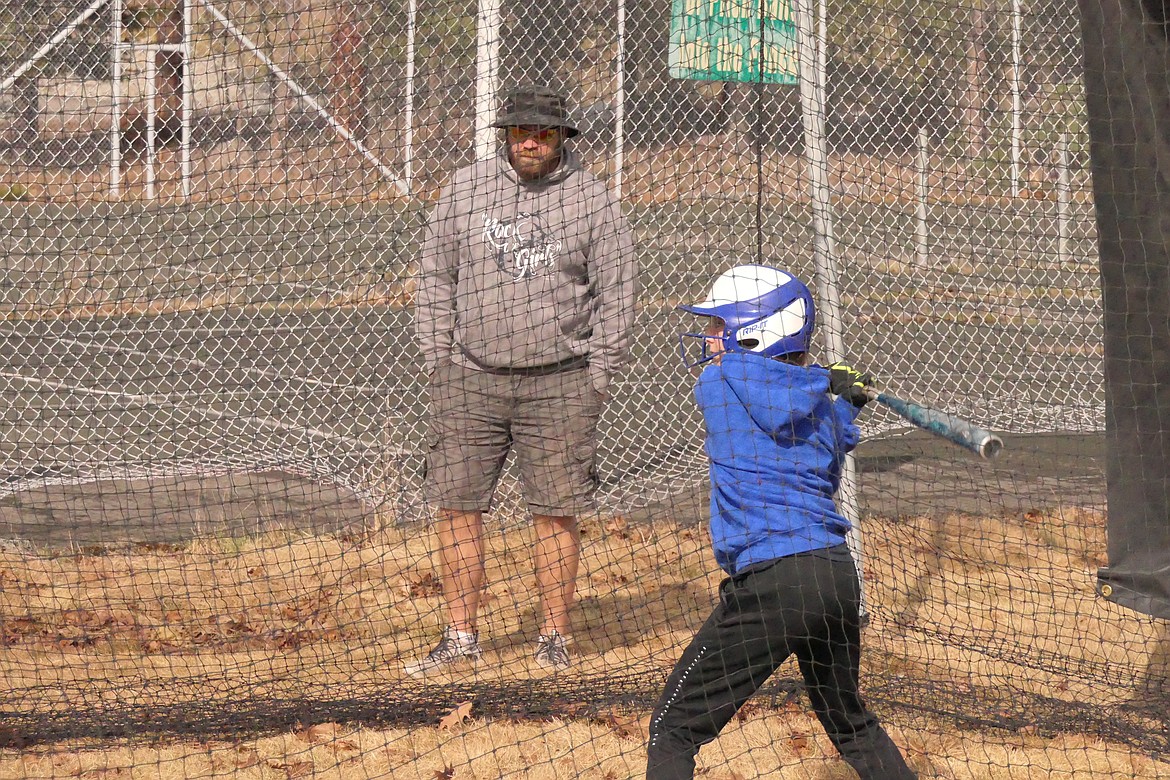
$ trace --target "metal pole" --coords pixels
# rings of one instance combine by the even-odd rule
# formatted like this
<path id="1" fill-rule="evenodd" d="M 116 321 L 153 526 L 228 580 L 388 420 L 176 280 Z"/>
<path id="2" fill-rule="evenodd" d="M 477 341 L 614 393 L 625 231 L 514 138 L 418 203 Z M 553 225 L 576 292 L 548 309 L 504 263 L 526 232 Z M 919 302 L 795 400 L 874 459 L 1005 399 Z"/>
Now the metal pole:
<path id="1" fill-rule="evenodd" d="M 1020 169 L 1022 122 L 1021 91 L 1021 13 L 1020 0 L 1012 0 L 1012 77 L 1011 81 L 1012 99 L 1011 154 L 1011 190 L 1013 199 L 1020 196 Z"/>
<path id="2" fill-rule="evenodd" d="M 824 85 L 825 80 L 824 75 L 827 71 L 826 65 L 828 33 L 827 24 L 827 0 L 818 0 L 817 13 L 818 13 L 817 22 L 818 26 L 817 65 L 818 71 L 821 75 L 821 84 Z"/>
<path id="3" fill-rule="evenodd" d="M 409 0 L 408 9 L 405 61 L 405 92 L 404 129 L 405 151 L 404 174 L 405 186 L 408 194 L 413 188 L 414 145 L 415 76 L 417 0 Z"/>
<path id="4" fill-rule="evenodd" d="M 496 152 L 496 133 L 491 124 L 494 119 L 497 105 L 500 34 L 502 23 L 500 0 L 479 0 L 477 21 L 475 124 L 475 151 L 477 160 L 489 159 Z"/>
<path id="5" fill-rule="evenodd" d="M 155 53 L 149 59 L 151 63 L 148 81 L 147 119 L 146 130 L 146 198 L 151 199 L 156 198 L 156 130 L 158 87 L 157 81 L 159 77 L 160 70 L 158 62 L 158 56 L 161 51 L 160 47 L 152 46 L 147 49 Z"/>
<path id="6" fill-rule="evenodd" d="M 624 150 L 624 120 L 625 88 L 625 71 L 624 67 L 626 11 L 625 0 L 617 0 L 617 47 L 615 111 L 615 163 L 613 190 L 615 199 L 621 201 L 623 188 Z"/>
<path id="7" fill-rule="evenodd" d="M 1058 260 L 1062 267 L 1071 261 L 1070 245 L 1071 241 L 1071 179 L 1069 145 L 1069 135 L 1066 131 L 1061 133 L 1058 152 L 1058 182 L 1057 193 L 1058 215 Z"/>
<path id="8" fill-rule="evenodd" d="M 834 255 L 833 220 L 824 125 L 823 73 L 819 70 L 808 6 L 811 0 L 797 0 L 798 51 L 800 59 L 800 91 L 805 151 L 809 179 L 813 237 L 813 255 L 818 291 L 819 325 L 830 361 L 843 359 L 845 352 L 842 338 L 843 326 L 840 314 L 838 275 Z"/>
<path id="9" fill-rule="evenodd" d="M 110 197 L 115 199 L 121 197 L 121 130 L 120 126 L 121 112 L 121 92 L 123 44 L 122 40 L 123 28 L 122 22 L 123 0 L 111 0 L 110 6 L 111 20 L 111 119 L 109 140 L 110 146 Z"/>
<path id="10" fill-rule="evenodd" d="M 926 269 L 928 262 L 928 205 L 929 183 L 928 179 L 929 159 L 929 140 L 927 130 L 921 127 L 918 133 L 918 145 L 919 149 L 918 158 L 916 230 L 915 251 L 919 269 Z"/>
<path id="11" fill-rule="evenodd" d="M 843 324 L 840 309 L 838 272 L 834 252 L 833 219 L 824 127 L 824 76 L 823 61 L 816 47 L 811 0 L 794 0 L 800 73 L 800 93 L 806 161 L 809 175 L 813 236 L 813 259 L 817 282 L 818 312 L 827 362 L 844 360 Z M 859 581 L 863 576 L 864 560 L 861 533 L 859 527 L 857 471 L 855 458 L 850 453 L 843 463 L 838 499 L 839 510 L 853 524 L 846 540 L 857 567 Z M 866 593 L 861 581 L 861 615 L 868 616 Z"/>
<path id="12" fill-rule="evenodd" d="M 189 199 L 191 195 L 192 164 L 191 160 L 193 115 L 194 111 L 194 61 L 191 40 L 193 20 L 193 0 L 183 0 L 181 41 L 182 65 L 182 99 L 180 109 L 180 165 L 181 193 L 184 200 Z"/>

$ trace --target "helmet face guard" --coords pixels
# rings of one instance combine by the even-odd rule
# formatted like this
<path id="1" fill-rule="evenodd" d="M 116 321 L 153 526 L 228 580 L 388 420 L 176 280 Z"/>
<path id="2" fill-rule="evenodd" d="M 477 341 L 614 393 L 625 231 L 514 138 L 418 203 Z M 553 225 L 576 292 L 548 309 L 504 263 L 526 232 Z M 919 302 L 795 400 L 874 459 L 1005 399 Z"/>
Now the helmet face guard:
<path id="1" fill-rule="evenodd" d="M 685 367 L 690 368 L 698 367 L 712 360 L 717 355 L 709 350 L 709 343 L 712 337 L 702 333 L 684 332 L 679 334 L 679 349 L 681 358 Z"/>
<path id="2" fill-rule="evenodd" d="M 718 278 L 712 287 L 707 299 L 699 304 L 678 306 L 680 310 L 702 316 L 719 318 L 725 323 L 720 335 L 689 332 L 680 334 L 680 351 L 685 366 L 692 367 L 702 365 L 717 356 L 709 349 L 713 340 L 719 341 L 723 351 L 756 354 L 770 358 L 810 351 L 815 321 L 815 306 L 808 288 L 799 280 L 782 270 L 756 265 L 736 266 Z M 696 350 L 694 342 L 700 340 L 701 348 Z"/>

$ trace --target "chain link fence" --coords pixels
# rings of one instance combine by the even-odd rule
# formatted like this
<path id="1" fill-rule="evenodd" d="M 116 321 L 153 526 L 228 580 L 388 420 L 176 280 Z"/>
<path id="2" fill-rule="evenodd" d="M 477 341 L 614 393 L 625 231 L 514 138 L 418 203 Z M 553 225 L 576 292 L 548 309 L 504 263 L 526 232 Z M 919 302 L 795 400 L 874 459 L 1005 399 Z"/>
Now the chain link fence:
<path id="1" fill-rule="evenodd" d="M 179 541 L 231 512 L 196 500 L 192 480 L 218 480 L 220 501 L 245 491 L 241 475 L 288 474 L 282 518 L 307 525 L 411 526 L 428 515 L 419 491 L 424 469 L 426 399 L 411 311 L 418 253 L 430 207 L 456 167 L 492 149 L 495 94 L 514 83 L 544 83 L 568 92 L 582 134 L 572 142 L 586 165 L 620 200 L 636 234 L 643 283 L 632 363 L 614 390 L 601 429 L 602 516 L 674 522 L 702 514 L 702 424 L 690 396 L 693 379 L 676 355 L 682 320 L 674 308 L 698 299 L 716 274 L 738 262 L 765 262 L 821 284 L 814 246 L 829 237 L 847 358 L 879 375 L 883 386 L 1000 431 L 1021 457 L 1011 473 L 970 465 L 960 455 L 939 455 L 939 465 L 913 465 L 925 446 L 880 410 L 866 413 L 866 440 L 891 445 L 863 464 L 858 490 L 866 515 L 918 517 L 914 540 L 876 522 L 905 548 L 879 539 L 871 567 L 892 573 L 872 587 L 902 604 L 874 615 L 939 655 L 975 651 L 1019 667 L 982 682 L 1027 689 L 1031 669 L 1074 680 L 1073 693 L 1134 684 L 1146 673 L 1142 652 L 1113 653 L 1106 637 L 1117 616 L 1045 589 L 1027 555 L 1012 559 L 1015 586 L 947 567 L 965 555 L 940 541 L 947 532 L 920 519 L 975 515 L 1013 518 L 1043 507 L 1073 508 L 1076 528 L 1050 531 L 1099 541 L 1105 476 L 1093 452 L 1104 426 L 1101 309 L 1076 6 L 1071 0 L 840 0 L 809 4 L 823 74 L 823 155 L 830 222 L 816 226 L 799 85 L 673 78 L 671 18 L 702 11 L 747 18 L 774 10 L 772 2 L 576 0 L 534 4 L 506 0 L 21 0 L 0 5 L 0 534 L 48 551 Z M 945 593 L 931 602 L 918 587 L 932 572 L 949 571 L 949 587 L 1017 587 L 1027 602 L 1059 613 L 1044 618 L 1025 610 L 978 628 L 947 614 Z M 873 686 L 893 708 L 914 701 L 931 678 L 875 673 Z M 1079 709 L 1070 715 L 1060 695 L 1032 700 L 1047 723 L 1100 727 L 1105 720 Z M 1166 735 L 1134 715 L 1113 736 L 1155 753 Z M 519 515 L 518 487 L 512 474 L 500 485 L 498 523 L 511 524 Z M 609 680 L 626 703 L 647 695 L 641 667 Z M 66 522 L 72 488 L 88 485 L 88 516 Z M 971 718 L 1002 725 L 1011 719 L 994 696 Z M 1093 558 L 1044 559 L 1072 577 Z M 1080 620 L 1101 631 L 1058 646 Z M 1039 634 L 1011 635 L 1027 613 Z M 1155 645 L 1157 632 L 1143 623 L 1141 649 Z M 1011 535 L 989 544 L 1018 552 Z M 1062 458 L 1051 470 L 1029 472 L 1038 463 Z M 945 711 L 949 687 L 932 700 Z"/>
<path id="2" fill-rule="evenodd" d="M 418 451 L 419 417 L 391 400 L 417 394 L 409 310 L 415 255 L 430 202 L 451 171 L 475 155 L 477 75 L 484 67 L 484 12 L 496 22 L 495 84 L 550 83 L 571 92 L 583 131 L 577 145 L 588 166 L 614 188 L 637 227 L 644 286 L 640 349 L 606 425 L 606 472 L 645 476 L 658 487 L 697 479 L 697 425 L 672 346 L 674 303 L 698 296 L 707 280 L 734 260 L 760 260 L 815 277 L 798 87 L 680 80 L 668 73 L 670 3 L 576 2 L 538 9 L 488 4 L 200 2 L 181 4 L 18 5 L 6 10 L 0 107 L 6 265 L 0 300 L 13 334 L 87 331 L 95 354 L 131 356 L 156 347 L 173 386 L 144 391 L 127 374 L 71 362 L 55 385 L 10 374 L 11 415 L 32 395 L 51 406 L 100 396 L 101 419 L 59 411 L 59 423 L 110 432 L 119 442 L 78 448 L 76 435 L 42 431 L 70 447 L 2 445 L 9 472 L 97 473 L 110 464 L 246 464 L 326 458 L 322 470 L 363 491 L 378 490 L 358 477 L 380 446 L 377 420 L 390 414 L 393 451 Z M 1098 295 L 1074 6 L 909 3 L 822 6 L 826 154 L 839 282 L 851 358 L 870 366 L 894 389 L 1011 432 L 1100 430 L 1103 417 Z M 314 351 L 346 353 L 369 368 L 345 409 L 325 408 Z M 158 323 L 179 317 L 237 328 L 213 356 L 197 357 Z M 204 411 L 189 440 L 173 438 L 173 418 L 197 415 L 179 396 L 215 406 L 218 398 L 241 398 L 226 433 L 198 433 L 226 419 Z M 347 315 L 385 328 L 382 354 L 357 355 L 329 324 Z M 248 389 L 259 376 L 289 378 L 291 411 L 277 427 L 265 425 L 272 388 Z M 323 335 L 315 340 L 274 330 L 245 333 L 252 319 L 282 314 Z M 636 493 L 617 481 L 613 501 Z"/>

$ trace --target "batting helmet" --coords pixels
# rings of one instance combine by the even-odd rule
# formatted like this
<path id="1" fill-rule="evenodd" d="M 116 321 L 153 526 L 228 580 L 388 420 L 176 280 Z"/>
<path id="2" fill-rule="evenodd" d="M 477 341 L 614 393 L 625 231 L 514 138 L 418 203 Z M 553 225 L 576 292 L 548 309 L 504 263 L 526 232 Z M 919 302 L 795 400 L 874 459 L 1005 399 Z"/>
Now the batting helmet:
<path id="1" fill-rule="evenodd" d="M 713 284 L 705 300 L 694 305 L 679 305 L 679 309 L 698 315 L 719 318 L 724 324 L 721 340 L 725 351 L 758 354 L 769 358 L 810 351 L 815 322 L 815 305 L 808 287 L 801 281 L 785 271 L 762 265 L 746 264 L 734 267 L 720 275 Z M 680 336 L 684 362 L 689 366 L 699 365 L 713 358 L 705 345 L 711 336 L 705 334 L 685 333 Z M 688 337 L 704 340 L 700 360 L 688 360 L 686 347 Z"/>

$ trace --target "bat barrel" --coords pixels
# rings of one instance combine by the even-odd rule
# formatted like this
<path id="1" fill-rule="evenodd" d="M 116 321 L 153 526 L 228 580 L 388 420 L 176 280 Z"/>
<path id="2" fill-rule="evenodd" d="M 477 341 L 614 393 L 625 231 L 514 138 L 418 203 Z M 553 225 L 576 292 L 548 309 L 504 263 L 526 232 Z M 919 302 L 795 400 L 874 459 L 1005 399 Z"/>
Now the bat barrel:
<path id="1" fill-rule="evenodd" d="M 994 459 L 1003 447 L 1003 441 L 995 434 L 970 422 L 941 411 L 877 391 L 874 396 L 877 400 L 914 425 L 974 452 L 984 459 Z"/>
<path id="2" fill-rule="evenodd" d="M 984 431 L 987 435 L 980 440 L 977 451 L 980 456 L 986 459 L 993 459 L 998 456 L 1004 445 L 1002 439 L 988 431 Z"/>

